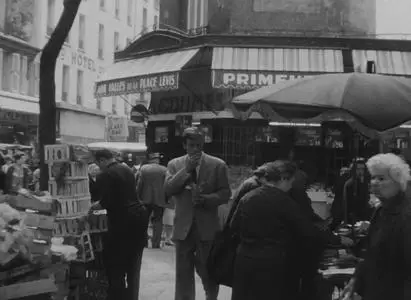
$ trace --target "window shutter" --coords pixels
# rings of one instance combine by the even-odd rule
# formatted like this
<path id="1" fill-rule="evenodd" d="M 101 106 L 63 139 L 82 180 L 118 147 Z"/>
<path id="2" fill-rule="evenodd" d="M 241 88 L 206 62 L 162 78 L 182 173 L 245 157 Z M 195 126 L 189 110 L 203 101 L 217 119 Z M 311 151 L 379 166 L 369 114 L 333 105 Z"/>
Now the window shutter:
<path id="1" fill-rule="evenodd" d="M 1 70 L 0 79 L 0 90 L 4 89 L 3 88 L 3 78 L 2 73 L 3 73 L 2 71 L 4 70 L 3 65 L 3 49 L 0 48 L 0 72 Z"/>
<path id="2" fill-rule="evenodd" d="M 40 63 L 38 62 L 34 62 L 34 87 L 33 92 L 34 90 L 34 96 L 37 97 L 39 96 L 39 92 L 40 76 Z"/>
<path id="3" fill-rule="evenodd" d="M 28 93 L 28 60 L 27 56 L 21 56 L 21 60 L 20 77 L 20 92 L 25 95 L 29 94 Z"/>
<path id="4" fill-rule="evenodd" d="M 13 53 L 11 59 L 12 59 L 11 76 L 11 91 L 14 92 L 19 92 L 20 88 L 20 55 L 17 53 Z"/>

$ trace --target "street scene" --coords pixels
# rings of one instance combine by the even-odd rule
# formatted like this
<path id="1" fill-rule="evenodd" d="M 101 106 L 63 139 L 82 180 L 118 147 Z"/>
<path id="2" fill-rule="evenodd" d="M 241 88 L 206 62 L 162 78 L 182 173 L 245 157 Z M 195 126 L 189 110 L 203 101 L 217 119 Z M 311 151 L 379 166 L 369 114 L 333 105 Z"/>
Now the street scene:
<path id="1" fill-rule="evenodd" d="M 388 300 L 410 300 L 411 296 L 411 34 L 410 0 L 0 0 L 0 300 Z"/>

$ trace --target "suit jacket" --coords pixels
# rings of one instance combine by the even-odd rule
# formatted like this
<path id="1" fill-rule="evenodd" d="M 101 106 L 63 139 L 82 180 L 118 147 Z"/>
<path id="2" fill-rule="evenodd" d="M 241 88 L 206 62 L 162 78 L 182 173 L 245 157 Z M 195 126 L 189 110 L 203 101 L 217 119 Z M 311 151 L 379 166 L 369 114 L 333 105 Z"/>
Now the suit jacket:
<path id="1" fill-rule="evenodd" d="M 143 203 L 147 205 L 151 205 L 150 204 L 162 207 L 166 207 L 166 197 L 164 188 L 164 184 L 167 170 L 167 168 L 161 165 L 157 164 L 148 164 L 140 167 L 140 173 L 137 185 L 137 191 L 140 198 Z"/>
<path id="2" fill-rule="evenodd" d="M 187 155 L 171 160 L 168 165 L 168 169 L 165 184 L 166 195 L 174 198 L 175 208 L 175 217 L 173 238 L 177 240 L 184 240 L 189 232 L 194 221 L 198 230 L 200 240 L 206 241 L 210 241 L 214 239 L 216 233 L 220 228 L 218 214 L 218 207 L 223 204 L 227 203 L 231 195 L 231 191 L 228 179 L 228 170 L 225 162 L 217 158 L 204 153 L 200 165 L 197 182 L 198 186 L 200 186 L 203 194 L 207 197 L 203 206 L 199 207 L 193 205 L 192 191 L 185 188 L 192 175 L 185 172 L 185 163 L 188 158 Z"/>

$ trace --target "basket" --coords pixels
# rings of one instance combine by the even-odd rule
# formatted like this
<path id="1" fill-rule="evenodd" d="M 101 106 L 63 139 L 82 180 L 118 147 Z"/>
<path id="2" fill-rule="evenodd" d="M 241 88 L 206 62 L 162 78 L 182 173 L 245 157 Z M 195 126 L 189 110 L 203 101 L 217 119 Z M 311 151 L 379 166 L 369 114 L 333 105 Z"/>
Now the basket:
<path id="1" fill-rule="evenodd" d="M 67 162 L 71 160 L 70 149 L 69 145 L 62 144 L 58 144 L 56 145 L 46 145 L 45 148 L 45 160 L 47 163 L 62 162 Z"/>
<path id="2" fill-rule="evenodd" d="M 93 233 L 106 232 L 108 229 L 108 224 L 107 215 L 105 214 L 92 214 L 94 215 L 90 215 L 88 220 L 90 232 Z"/>
<path id="3" fill-rule="evenodd" d="M 59 203 L 57 211 L 57 218 L 75 218 L 86 215 L 89 210 L 91 206 L 91 196 L 75 196 L 73 197 L 61 197 L 57 199 L 58 203 Z"/>
<path id="4" fill-rule="evenodd" d="M 49 189 L 48 189 L 52 197 L 56 197 L 79 196 L 84 196 L 89 195 L 89 184 L 88 179 L 79 180 L 69 179 L 68 179 L 61 185 L 60 185 L 54 180 L 50 180 L 49 183 Z"/>
<path id="5" fill-rule="evenodd" d="M 71 218 L 67 219 L 58 219 L 54 224 L 54 226 L 53 233 L 55 237 L 62 237 L 72 235 L 80 235 L 83 231 L 88 231 L 89 227 L 87 222 L 82 218 Z"/>
<path id="6" fill-rule="evenodd" d="M 80 162 L 66 162 L 66 164 L 68 164 L 67 168 L 65 169 L 65 173 L 63 177 L 67 180 L 71 180 L 69 179 L 75 180 L 84 179 L 88 179 L 88 165 Z M 64 163 L 49 163 L 48 167 L 49 171 L 49 179 L 52 180 L 56 180 L 55 176 L 57 171 L 59 171 L 63 164 Z"/>

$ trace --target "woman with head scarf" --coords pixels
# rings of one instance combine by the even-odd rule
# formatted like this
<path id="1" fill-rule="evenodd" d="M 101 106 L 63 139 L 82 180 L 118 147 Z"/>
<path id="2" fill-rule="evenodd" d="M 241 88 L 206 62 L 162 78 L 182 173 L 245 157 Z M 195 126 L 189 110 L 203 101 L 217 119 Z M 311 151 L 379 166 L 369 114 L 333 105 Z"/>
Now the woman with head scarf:
<path id="1" fill-rule="evenodd" d="M 307 260 L 311 258 L 308 253 L 314 253 L 319 246 L 327 242 L 321 233 L 288 194 L 292 186 L 297 167 L 293 163 L 286 161 L 276 161 L 264 165 L 264 175 L 259 179 L 261 186 L 250 191 L 243 197 L 231 221 L 231 230 L 240 237 L 240 246 L 238 247 L 234 270 L 234 275 L 232 295 L 232 300 L 256 300 L 268 298 L 286 300 L 294 300 L 296 283 L 292 282 L 299 278 L 287 276 L 290 268 L 287 249 L 298 241 L 301 250 L 305 255 Z"/>
<path id="2" fill-rule="evenodd" d="M 410 176 L 410 166 L 398 156 L 391 153 L 376 155 L 368 160 L 367 167 L 371 175 L 371 192 L 379 199 L 380 204 L 371 221 L 371 225 L 369 229 L 367 254 L 364 261 L 358 266 L 354 277 L 346 287 L 344 293 L 344 299 L 350 299 L 354 292 L 362 296 L 362 300 L 406 300 L 411 299 L 411 192 L 409 188 Z"/>

